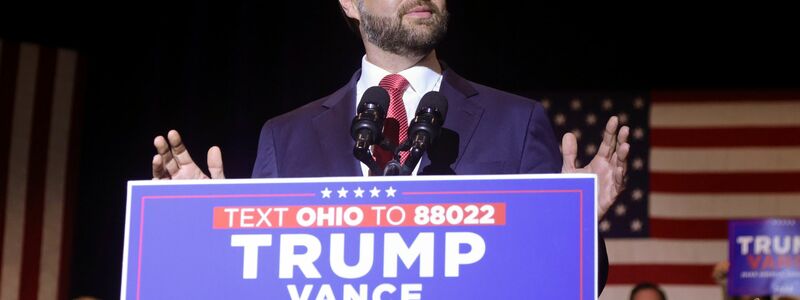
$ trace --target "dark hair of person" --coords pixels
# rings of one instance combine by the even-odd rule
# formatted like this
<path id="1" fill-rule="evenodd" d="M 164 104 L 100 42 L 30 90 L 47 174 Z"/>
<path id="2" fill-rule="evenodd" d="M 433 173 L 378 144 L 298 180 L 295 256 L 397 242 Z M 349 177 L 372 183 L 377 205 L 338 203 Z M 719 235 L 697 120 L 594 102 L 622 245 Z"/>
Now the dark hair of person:
<path id="1" fill-rule="evenodd" d="M 632 289 L 629 299 L 632 300 L 634 296 L 638 291 L 650 289 L 654 290 L 659 294 L 661 299 L 663 300 L 667 300 L 666 296 L 662 289 L 657 285 L 652 283 L 647 282 L 643 282 L 638 284 Z"/>

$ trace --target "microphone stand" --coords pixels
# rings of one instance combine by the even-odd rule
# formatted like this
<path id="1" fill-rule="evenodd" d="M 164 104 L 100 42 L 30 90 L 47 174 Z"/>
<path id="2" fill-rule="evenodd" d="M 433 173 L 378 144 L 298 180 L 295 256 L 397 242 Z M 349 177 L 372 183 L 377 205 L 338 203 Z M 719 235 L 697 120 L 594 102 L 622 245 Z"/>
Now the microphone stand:
<path id="1" fill-rule="evenodd" d="M 370 151 L 369 144 L 367 141 L 366 137 L 359 133 L 359 135 L 354 146 L 353 150 L 353 154 L 359 161 L 363 163 L 368 167 L 371 174 L 379 174 L 379 168 L 377 164 Z"/>
<path id="2" fill-rule="evenodd" d="M 400 152 L 405 145 L 396 146 L 389 141 L 384 140 L 387 142 L 380 145 L 385 149 L 393 153 L 393 159 L 388 162 L 385 167 L 383 172 L 383 176 L 391 176 L 406 175 L 402 173 L 403 167 L 400 162 Z"/>
<path id="3" fill-rule="evenodd" d="M 409 155 L 404 164 L 401 171 L 402 175 L 411 175 L 421 159 L 423 154 L 428 147 L 425 143 L 426 138 L 422 135 L 417 135 L 415 139 L 408 150 L 409 151 Z"/>
<path id="4" fill-rule="evenodd" d="M 370 145 L 367 141 L 367 137 L 359 133 L 353 149 L 353 155 L 361 162 L 367 166 L 372 176 L 386 176 L 407 175 L 411 173 L 403 174 L 402 171 L 404 167 L 399 163 L 400 158 L 398 146 L 387 139 L 382 139 L 380 143 L 373 146 L 378 146 L 394 154 L 394 158 L 388 162 L 382 173 L 379 168 L 379 167 L 370 150 Z"/>
<path id="5" fill-rule="evenodd" d="M 395 176 L 404 175 L 402 174 L 401 173 L 402 167 L 398 160 L 395 158 L 388 162 L 384 170 L 383 176 Z"/>
<path id="6" fill-rule="evenodd" d="M 394 151 L 394 159 L 388 162 L 384 170 L 384 176 L 411 175 L 419 162 L 423 154 L 428 147 L 426 140 L 427 135 L 423 134 L 420 134 L 416 136 L 414 141 L 407 140 Z M 403 151 L 409 151 L 409 155 L 404 164 L 399 163 L 401 159 L 400 152 Z"/>

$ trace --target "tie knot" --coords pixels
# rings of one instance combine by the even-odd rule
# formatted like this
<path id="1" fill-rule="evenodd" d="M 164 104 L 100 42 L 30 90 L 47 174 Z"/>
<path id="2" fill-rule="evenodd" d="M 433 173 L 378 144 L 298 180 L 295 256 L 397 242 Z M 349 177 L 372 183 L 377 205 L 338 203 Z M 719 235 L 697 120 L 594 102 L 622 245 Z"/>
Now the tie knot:
<path id="1" fill-rule="evenodd" d="M 396 74 L 391 74 L 386 76 L 380 81 L 379 86 L 385 89 L 391 93 L 394 92 L 404 92 L 407 87 L 408 87 L 409 83 L 402 75 Z"/>

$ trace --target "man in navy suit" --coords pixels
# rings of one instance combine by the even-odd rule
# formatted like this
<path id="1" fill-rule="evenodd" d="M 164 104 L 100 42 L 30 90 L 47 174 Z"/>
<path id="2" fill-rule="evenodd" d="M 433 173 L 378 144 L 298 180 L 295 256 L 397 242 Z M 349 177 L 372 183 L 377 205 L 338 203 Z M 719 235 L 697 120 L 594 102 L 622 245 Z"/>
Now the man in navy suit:
<path id="1" fill-rule="evenodd" d="M 435 48 L 446 32 L 448 15 L 444 0 L 339 0 L 342 10 L 362 38 L 366 52 L 362 60 L 362 67 L 345 86 L 330 95 L 266 122 L 261 131 L 257 156 L 252 177 L 276 177 L 368 176 L 368 168 L 352 156 L 354 142 L 349 133 L 350 123 L 356 112 L 356 104 L 366 89 L 373 86 L 381 86 L 394 94 L 388 118 L 400 124 L 400 132 L 414 114 L 422 96 L 431 91 L 438 91 L 448 100 L 449 108 L 441 136 L 419 163 L 414 174 L 511 174 L 534 173 L 597 173 L 599 181 L 598 217 L 602 217 L 623 187 L 629 148 L 627 141 L 629 128 L 623 126 L 617 134 L 618 120 L 612 116 L 606 127 L 603 140 L 595 158 L 584 168 L 576 168 L 577 144 L 574 134 L 565 134 L 560 153 L 550 122 L 540 104 L 528 99 L 468 81 L 437 59 Z M 153 179 L 194 179 L 209 178 L 191 159 L 177 132 L 172 130 L 165 139 L 160 136 L 153 141 L 158 152 L 153 159 Z M 207 153 L 210 178 L 224 178 L 220 148 L 212 147 Z M 608 267 L 605 245 L 600 241 L 600 289 L 604 286 Z"/>

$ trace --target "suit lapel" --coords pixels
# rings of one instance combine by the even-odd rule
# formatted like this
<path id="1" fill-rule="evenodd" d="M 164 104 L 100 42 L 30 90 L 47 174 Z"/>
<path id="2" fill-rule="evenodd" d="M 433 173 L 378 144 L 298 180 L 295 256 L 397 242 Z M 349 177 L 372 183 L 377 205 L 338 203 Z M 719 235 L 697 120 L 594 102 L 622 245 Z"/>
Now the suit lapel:
<path id="1" fill-rule="evenodd" d="M 353 157 L 352 152 L 354 142 L 350 134 L 350 124 L 355 112 L 356 82 L 361 74 L 359 70 L 347 85 L 331 95 L 322 104 L 324 111 L 312 119 L 312 125 L 316 134 L 323 165 L 325 170 L 319 170 L 329 176 L 361 176 L 360 163 Z"/>
<path id="2" fill-rule="evenodd" d="M 355 113 L 356 82 L 360 76 L 360 70 L 354 74 L 348 84 L 329 96 L 327 100 L 322 103 L 323 111 L 311 121 L 318 141 L 318 151 L 321 155 L 324 168 L 321 172 L 330 176 L 358 176 L 362 175 L 360 164 L 352 155 L 352 150 L 354 143 L 349 133 L 350 123 Z M 455 156 L 452 169 L 455 170 L 459 164 L 468 145 L 481 119 L 484 109 L 480 104 L 471 98 L 479 93 L 468 82 L 450 69 L 445 67 L 440 92 L 447 98 L 449 108 L 443 129 L 457 135 L 458 147 L 457 153 L 449 153 Z M 425 154 L 420 163 L 423 168 L 431 164 L 430 156 Z"/>
<path id="3" fill-rule="evenodd" d="M 471 98 L 479 93 L 472 87 L 470 83 L 448 68 L 445 67 L 442 84 L 440 88 L 440 93 L 446 97 L 449 109 L 443 127 L 443 138 L 447 128 L 457 134 L 458 148 L 452 170 L 457 168 L 480 120 L 484 110 L 484 108 Z M 430 165 L 431 161 L 429 155 L 425 155 L 420 163 L 422 167 Z"/>

